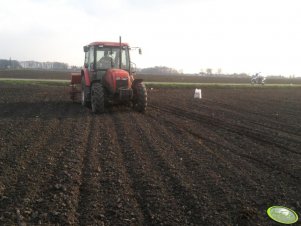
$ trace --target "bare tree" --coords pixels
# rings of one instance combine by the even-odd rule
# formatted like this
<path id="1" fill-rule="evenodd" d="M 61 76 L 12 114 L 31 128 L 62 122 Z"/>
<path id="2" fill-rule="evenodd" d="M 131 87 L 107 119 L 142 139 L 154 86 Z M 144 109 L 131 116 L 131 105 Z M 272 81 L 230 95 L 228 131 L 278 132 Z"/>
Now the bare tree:
<path id="1" fill-rule="evenodd" d="M 206 71 L 207 74 L 210 75 L 212 74 L 212 69 L 211 68 L 207 68 Z"/>

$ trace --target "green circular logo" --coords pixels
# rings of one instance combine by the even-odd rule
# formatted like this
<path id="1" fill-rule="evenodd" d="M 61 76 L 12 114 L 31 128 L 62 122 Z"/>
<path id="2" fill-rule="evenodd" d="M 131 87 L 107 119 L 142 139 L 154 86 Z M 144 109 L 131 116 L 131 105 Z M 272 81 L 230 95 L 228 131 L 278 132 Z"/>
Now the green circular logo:
<path id="1" fill-rule="evenodd" d="M 298 221 L 298 215 L 292 210 L 286 207 L 280 206 L 272 206 L 274 207 L 270 207 L 267 211 L 268 216 L 275 221 L 284 224 L 292 224 Z"/>

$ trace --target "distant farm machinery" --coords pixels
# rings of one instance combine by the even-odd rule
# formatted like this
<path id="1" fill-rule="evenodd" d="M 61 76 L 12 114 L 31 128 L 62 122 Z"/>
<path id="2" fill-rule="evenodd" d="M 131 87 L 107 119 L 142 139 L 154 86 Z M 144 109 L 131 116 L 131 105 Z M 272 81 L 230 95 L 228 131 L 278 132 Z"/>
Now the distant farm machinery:
<path id="1" fill-rule="evenodd" d="M 261 73 L 256 73 L 256 74 L 251 76 L 251 83 L 252 85 L 257 84 L 259 84 L 264 85 L 265 81 L 265 77 L 261 75 L 259 74 Z"/>

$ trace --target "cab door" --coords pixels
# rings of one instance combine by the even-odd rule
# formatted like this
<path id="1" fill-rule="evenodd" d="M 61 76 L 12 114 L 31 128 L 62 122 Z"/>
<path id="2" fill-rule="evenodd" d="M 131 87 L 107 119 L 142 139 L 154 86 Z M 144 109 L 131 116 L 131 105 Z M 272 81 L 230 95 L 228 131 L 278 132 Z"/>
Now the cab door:
<path id="1" fill-rule="evenodd" d="M 87 46 L 84 47 L 85 55 L 84 70 L 85 84 L 86 86 L 90 86 L 91 84 L 93 74 L 95 70 L 94 57 L 95 56 L 94 51 L 94 47 L 92 46 L 89 47 Z"/>
<path id="2" fill-rule="evenodd" d="M 95 73 L 95 53 L 94 49 L 95 50 L 94 46 L 90 46 L 88 54 L 88 68 L 89 80 L 92 81 L 93 77 L 93 76 Z"/>

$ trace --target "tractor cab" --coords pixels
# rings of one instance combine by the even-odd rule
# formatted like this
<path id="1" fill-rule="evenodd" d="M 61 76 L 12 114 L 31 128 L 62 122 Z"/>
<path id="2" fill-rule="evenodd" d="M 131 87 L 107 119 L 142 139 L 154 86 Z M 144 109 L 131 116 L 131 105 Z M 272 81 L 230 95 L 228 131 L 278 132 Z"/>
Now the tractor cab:
<path id="1" fill-rule="evenodd" d="M 87 68 L 91 71 L 105 71 L 109 69 L 121 69 L 131 73 L 131 68 L 129 51 L 129 47 L 127 43 L 122 43 L 102 42 L 94 42 L 84 47 L 85 57 L 85 68 Z"/>

